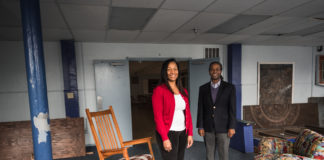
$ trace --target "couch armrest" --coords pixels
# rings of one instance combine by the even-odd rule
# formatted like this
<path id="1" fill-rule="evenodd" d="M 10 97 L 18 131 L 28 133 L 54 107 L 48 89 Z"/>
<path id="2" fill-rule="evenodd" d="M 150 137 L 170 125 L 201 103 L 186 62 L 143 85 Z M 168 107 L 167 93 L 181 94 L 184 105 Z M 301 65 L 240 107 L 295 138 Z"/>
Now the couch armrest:
<path id="1" fill-rule="evenodd" d="M 289 153 L 293 153 L 293 143 L 284 139 L 282 139 L 274 137 L 263 137 L 260 141 L 259 143 L 258 150 L 260 154 L 276 154 Z"/>

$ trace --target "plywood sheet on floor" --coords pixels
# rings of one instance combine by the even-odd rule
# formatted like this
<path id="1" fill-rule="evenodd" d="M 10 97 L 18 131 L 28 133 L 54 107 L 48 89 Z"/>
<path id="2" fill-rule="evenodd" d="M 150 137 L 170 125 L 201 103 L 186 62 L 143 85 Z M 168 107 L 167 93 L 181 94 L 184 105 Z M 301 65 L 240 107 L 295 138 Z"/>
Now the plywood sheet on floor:
<path id="1" fill-rule="evenodd" d="M 54 159 L 60 158 L 64 158 L 81 156 L 85 156 L 85 149 L 84 126 L 84 118 L 69 118 L 67 119 L 54 119 L 50 121 L 51 132 L 52 142 L 52 150 Z M 4 122 L 0 123 L 0 153 L 1 157 L 0 159 L 5 160 L 17 159 L 24 160 L 30 160 L 33 152 L 33 146 L 31 125 L 31 121 L 21 121 L 17 122 Z"/>

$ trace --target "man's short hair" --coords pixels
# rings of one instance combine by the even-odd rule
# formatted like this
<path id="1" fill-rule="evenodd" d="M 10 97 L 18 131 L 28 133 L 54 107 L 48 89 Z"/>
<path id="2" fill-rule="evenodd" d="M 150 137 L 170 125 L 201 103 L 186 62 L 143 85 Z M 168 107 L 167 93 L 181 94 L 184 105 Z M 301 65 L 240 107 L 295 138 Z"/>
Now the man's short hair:
<path id="1" fill-rule="evenodd" d="M 222 64 L 221 63 L 217 61 L 214 61 L 210 63 L 209 68 L 209 72 L 211 69 L 212 65 L 216 64 L 219 65 L 221 70 L 222 70 Z"/>

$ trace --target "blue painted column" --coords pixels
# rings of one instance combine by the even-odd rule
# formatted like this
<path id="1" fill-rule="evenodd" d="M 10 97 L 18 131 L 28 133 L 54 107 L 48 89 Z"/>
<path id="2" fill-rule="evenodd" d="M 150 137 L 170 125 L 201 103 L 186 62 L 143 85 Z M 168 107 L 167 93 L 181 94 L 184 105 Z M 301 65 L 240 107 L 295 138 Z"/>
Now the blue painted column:
<path id="1" fill-rule="evenodd" d="M 239 120 L 241 120 L 241 96 L 242 98 L 241 91 L 241 66 L 242 52 L 242 48 L 241 44 L 231 44 L 229 45 L 228 46 L 228 81 L 234 85 L 236 89 L 236 118 Z"/>
<path id="2" fill-rule="evenodd" d="M 242 94 L 241 89 L 242 91 L 241 78 L 241 74 L 242 68 L 241 70 L 242 52 L 242 45 L 240 44 L 230 44 L 227 49 L 228 53 L 228 76 L 229 82 L 233 84 L 235 86 L 236 90 L 236 117 L 239 121 L 237 123 L 236 129 L 236 133 L 232 138 L 230 143 L 230 147 L 246 153 L 252 153 L 253 151 L 253 129 L 252 125 L 240 120 L 242 119 L 241 114 L 242 113 L 241 106 Z"/>
<path id="3" fill-rule="evenodd" d="M 79 111 L 79 100 L 78 95 L 77 74 L 76 61 L 75 52 L 74 41 L 72 40 L 61 40 L 61 49 L 62 61 L 63 71 L 64 87 L 65 103 L 66 117 L 78 117 L 80 116 Z"/>
<path id="4" fill-rule="evenodd" d="M 21 13 L 23 29 L 24 44 L 25 56 L 27 79 L 29 100 L 31 121 L 32 123 L 32 130 L 33 142 L 34 156 L 36 160 L 52 160 L 52 151 L 51 140 L 49 115 L 47 93 L 46 79 L 45 70 L 43 50 L 41 27 L 40 16 L 40 8 L 38 0 L 20 0 L 21 8 Z"/>

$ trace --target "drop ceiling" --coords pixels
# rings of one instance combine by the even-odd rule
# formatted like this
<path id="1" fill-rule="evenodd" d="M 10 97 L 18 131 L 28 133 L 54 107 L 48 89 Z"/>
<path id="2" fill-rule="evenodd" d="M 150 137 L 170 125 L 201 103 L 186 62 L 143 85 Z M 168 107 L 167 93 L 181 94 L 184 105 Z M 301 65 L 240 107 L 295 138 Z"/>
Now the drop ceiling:
<path id="1" fill-rule="evenodd" d="M 46 41 L 55 41 L 67 39 L 73 39 L 80 42 L 137 43 L 164 43 L 199 44 L 225 44 L 236 43 L 260 45 L 294 45 L 315 46 L 324 44 L 324 0 L 40 0 L 40 5 L 43 39 Z M 19 0 L 0 0 L 0 41 L 16 41 L 22 40 L 21 17 Z"/>

